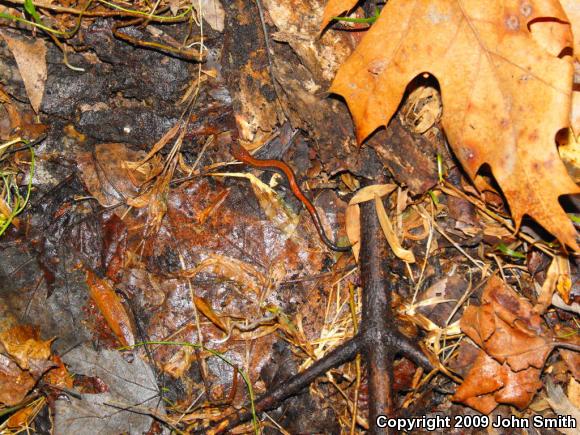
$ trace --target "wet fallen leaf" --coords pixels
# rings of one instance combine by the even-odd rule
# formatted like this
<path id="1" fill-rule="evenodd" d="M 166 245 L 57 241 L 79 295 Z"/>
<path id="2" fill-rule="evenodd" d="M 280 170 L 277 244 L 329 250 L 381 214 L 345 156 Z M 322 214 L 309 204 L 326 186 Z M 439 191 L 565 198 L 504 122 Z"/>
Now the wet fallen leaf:
<path id="1" fill-rule="evenodd" d="M 41 38 L 36 38 L 31 42 L 10 36 L 7 32 L 0 32 L 0 36 L 5 40 L 16 61 L 21 76 L 32 107 L 37 114 L 39 112 L 44 92 L 47 75 L 46 52 L 47 52 L 45 40 Z"/>
<path id="2" fill-rule="evenodd" d="M 130 319 L 121 301 L 107 280 L 99 278 L 94 272 L 88 270 L 86 282 L 89 288 L 91 297 L 97 306 L 111 329 L 123 346 L 130 346 L 135 343 L 133 330 Z"/>
<path id="3" fill-rule="evenodd" d="M 25 407 L 19 410 L 10 416 L 6 422 L 6 427 L 13 429 L 21 428 L 25 430 L 30 431 L 29 426 L 32 422 L 32 421 L 40 410 L 46 403 L 46 399 L 40 398 L 31 403 Z"/>
<path id="4" fill-rule="evenodd" d="M 355 121 L 358 141 L 362 141 L 377 128 L 387 124 L 397 109 L 410 81 L 426 72 L 434 75 L 440 83 L 444 109 L 442 123 L 456 155 L 472 178 L 485 162 L 490 165 L 494 175 L 509 203 L 512 214 L 518 228 L 524 214 L 533 217 L 563 243 L 578 250 L 575 229 L 557 201 L 561 195 L 580 192 L 569 176 L 557 153 L 555 142 L 556 133 L 569 125 L 573 63 L 571 56 L 558 57 L 554 47 L 559 48 L 558 53 L 572 45 L 572 37 L 566 16 L 556 0 L 531 0 L 525 3 L 514 0 L 503 2 L 469 2 L 465 4 L 452 0 L 429 0 L 419 1 L 393 0 L 387 3 L 376 21 L 348 60 L 339 70 L 330 90 L 344 97 Z M 326 7 L 333 12 L 324 16 L 323 27 L 337 10 L 353 3 L 331 0 Z M 533 34 L 529 26 L 531 22 L 550 22 L 550 32 L 540 31 Z"/>
<path id="5" fill-rule="evenodd" d="M 68 371 L 61 358 L 57 355 L 53 355 L 52 360 L 57 366 L 46 373 L 44 377 L 44 381 L 48 384 L 61 388 L 69 389 L 73 389 L 73 377 Z"/>
<path id="6" fill-rule="evenodd" d="M 21 403 L 28 393 L 36 384 L 43 374 L 55 365 L 50 358 L 52 340 L 41 340 L 38 328 L 28 325 L 20 325 L 16 324 L 0 331 L 0 402 L 8 406 L 13 406 Z"/>
<path id="7" fill-rule="evenodd" d="M 115 205 L 137 195 L 141 184 L 145 181 L 148 175 L 134 170 L 127 162 L 140 161 L 146 153 L 129 149 L 125 144 L 117 143 L 105 143 L 97 145 L 92 153 L 80 153 L 77 158 L 80 176 L 87 189 L 103 207 Z"/>
<path id="8" fill-rule="evenodd" d="M 242 261 L 232 258 L 216 254 L 212 254 L 207 258 L 199 263 L 195 268 L 183 270 L 178 274 L 183 277 L 192 278 L 203 271 L 213 273 L 236 282 L 241 286 L 257 294 L 260 290 L 266 281 L 266 277 L 251 265 Z"/>
<path id="9" fill-rule="evenodd" d="M 7 406 L 13 406 L 19 404 L 26 396 L 29 391 L 33 388 L 36 383 L 36 381 L 28 371 L 23 370 L 13 361 L 4 355 L 0 354 L 0 403 L 1 403 Z"/>
<path id="10" fill-rule="evenodd" d="M 13 358 L 20 368 L 31 371 L 35 375 L 40 375 L 53 364 L 48 361 L 51 354 L 51 344 L 53 340 L 44 340 L 40 339 L 38 329 L 30 325 L 18 325 L 0 332 L 0 342 L 3 347 L 4 353 Z"/>
<path id="11" fill-rule="evenodd" d="M 299 216 L 294 213 L 284 202 L 274 190 L 252 174 L 228 173 L 217 173 L 213 176 L 227 176 L 232 177 L 245 178 L 249 180 L 252 188 L 259 203 L 266 216 L 271 220 L 273 224 L 287 235 L 290 236 L 294 235 L 299 221 Z"/>

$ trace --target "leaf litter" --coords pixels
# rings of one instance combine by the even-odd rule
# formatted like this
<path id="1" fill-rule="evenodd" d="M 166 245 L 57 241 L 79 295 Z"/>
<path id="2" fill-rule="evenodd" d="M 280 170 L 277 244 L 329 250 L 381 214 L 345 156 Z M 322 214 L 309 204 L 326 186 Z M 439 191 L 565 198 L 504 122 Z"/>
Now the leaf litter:
<path id="1" fill-rule="evenodd" d="M 61 431 L 126 430 L 128 418 L 142 430 L 219 430 L 219 421 L 241 408 L 253 409 L 254 399 L 275 383 L 269 371 L 291 374 L 311 366 L 357 332 L 362 314 L 360 279 L 352 257 L 327 252 L 286 185 L 250 169 L 233 166 L 227 150 L 229 125 L 222 117 L 234 117 L 249 148 L 268 157 L 288 159 L 306 187 L 321 186 L 325 226 L 337 230 L 342 216 L 357 259 L 360 230 L 358 202 L 374 201 L 384 235 L 401 262 L 392 272 L 404 277 L 407 284 L 392 296 L 398 324 L 406 336 L 415 338 L 438 364 L 430 374 L 403 357 L 393 364 L 395 402 L 411 415 L 424 415 L 429 410 L 459 414 L 471 412 L 460 403 L 484 413 L 561 415 L 578 413 L 574 381 L 578 379 L 577 261 L 523 215 L 531 216 L 568 248 L 576 249 L 575 230 L 556 199 L 577 190 L 552 146 L 557 131 L 570 125 L 577 136 L 577 88 L 568 89 L 579 49 L 575 2 L 529 2 L 529 9 L 508 1 L 506 9 L 434 0 L 418 13 L 409 2 L 390 1 L 365 36 L 329 29 L 317 40 L 318 31 L 338 15 L 356 6 L 352 1 L 330 1 L 322 19 L 323 1 L 259 2 L 277 42 L 273 48 L 262 49 L 262 24 L 251 5 L 222 4 L 216 0 L 191 7 L 176 1 L 131 10 L 97 1 L 85 14 L 68 6 L 80 27 L 54 5 L 36 5 L 43 22 L 9 19 L 12 40 L 33 27 L 57 36 L 74 28 L 95 44 L 95 54 L 65 54 L 76 42 L 63 37 L 66 65 L 83 65 L 86 73 L 117 56 L 113 50 L 107 53 L 93 35 L 102 16 L 126 16 L 146 22 L 156 43 L 124 30 L 138 55 L 165 63 L 165 56 L 148 48 L 185 57 L 186 48 L 211 53 L 206 64 L 185 65 L 191 81 L 163 94 L 164 126 L 143 143 L 129 137 L 126 142 L 86 128 L 78 119 L 54 120 L 43 108 L 68 104 L 63 93 L 48 92 L 42 100 L 41 86 L 50 86 L 55 47 L 48 44 L 49 78 L 26 79 L 14 48 L 10 48 L 22 78 L 2 82 L 2 144 L 18 138 L 33 139 L 48 128 L 48 142 L 38 148 L 40 171 L 24 219 L 12 220 L 0 244 L 5 248 L 0 267 L 2 304 L 16 319 L 0 333 L 2 367 L 4 427 L 14 430 L 42 425 L 48 403 L 56 403 L 55 428 Z M 288 401 L 289 408 L 261 414 L 236 431 L 277 430 L 291 434 L 316 427 L 321 433 L 332 428 L 354 433 L 368 430 L 369 383 L 361 356 L 314 381 L 306 393 Z M 430 147 L 429 178 L 414 173 L 357 191 L 370 159 L 392 169 L 402 164 L 381 154 L 381 133 Z M 344 96 L 353 117 L 359 142 L 393 116 L 411 80 L 427 71 L 439 81 L 409 92 L 399 118 L 358 152 L 347 124 L 348 112 L 338 104 L 310 96 L 304 89 L 326 89 L 337 72 L 331 90 Z M 151 104 L 135 87 L 125 95 L 110 93 L 75 101 L 83 117 L 111 109 L 110 122 L 129 132 L 133 129 L 117 109 L 141 110 Z M 21 186 L 25 186 L 30 150 L 2 151 Z M 161 30 L 154 23 L 180 20 L 190 13 L 199 35 L 180 34 L 190 39 L 188 48 L 179 47 L 178 25 Z M 246 48 L 216 62 L 220 39 L 248 43 Z M 124 84 L 139 83 L 136 65 L 126 64 L 120 69 Z M 449 154 L 441 153 L 443 128 L 467 178 Z M 459 58 L 471 59 L 471 72 L 457 74 Z M 426 28 L 440 29 L 429 44 L 424 37 Z M 252 44 L 239 29 L 256 28 Z M 67 131 L 63 146 L 56 146 L 61 131 Z M 574 152 L 565 160 L 574 167 Z M 83 341 L 97 343 L 96 352 Z M 263 66 L 274 59 L 267 75 Z M 488 21 L 474 19 L 485 12 Z M 492 171 L 479 171 L 486 162 Z"/>

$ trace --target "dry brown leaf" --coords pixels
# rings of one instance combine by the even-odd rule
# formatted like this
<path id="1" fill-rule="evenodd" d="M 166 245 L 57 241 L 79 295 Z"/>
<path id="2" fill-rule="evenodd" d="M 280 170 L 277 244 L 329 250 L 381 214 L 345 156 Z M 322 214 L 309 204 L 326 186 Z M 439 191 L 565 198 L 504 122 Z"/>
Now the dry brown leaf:
<path id="1" fill-rule="evenodd" d="M 11 37 L 7 32 L 0 32 L 0 36 L 2 36 L 6 42 L 15 59 L 33 110 L 37 113 L 39 112 L 44 92 L 47 75 L 46 53 L 47 51 L 45 41 L 41 38 L 36 38 L 32 43 L 25 40 Z"/>
<path id="2" fill-rule="evenodd" d="M 552 296 L 555 290 L 558 290 L 558 292 L 566 303 L 570 303 L 569 293 L 571 288 L 570 271 L 569 261 L 567 256 L 559 255 L 555 255 L 547 271 L 545 280 L 541 288 L 537 303 L 533 310 L 539 314 L 543 314 L 552 302 Z"/>
<path id="3" fill-rule="evenodd" d="M 107 280 L 99 278 L 96 274 L 88 269 L 86 281 L 89 288 L 91 297 L 105 319 L 108 325 L 124 347 L 135 344 L 133 329 L 128 315 L 119 298 Z"/>
<path id="4" fill-rule="evenodd" d="M 515 371 L 520 371 L 529 367 L 542 368 L 548 355 L 553 348 L 552 339 L 552 334 L 543 326 L 541 317 L 533 311 L 531 304 L 524 298 L 519 296 L 502 282 L 500 278 L 494 276 L 489 281 L 483 292 L 481 306 L 468 306 L 461 319 L 461 330 L 491 356 L 501 363 L 506 362 Z"/>
<path id="5" fill-rule="evenodd" d="M 472 179 L 483 164 L 489 164 L 509 203 L 513 217 L 518 227 L 524 215 L 530 215 L 565 244 L 577 250 L 576 231 L 557 201 L 561 195 L 580 192 L 567 173 L 557 153 L 555 142 L 556 133 L 569 125 L 573 65 L 571 56 L 559 58 L 553 54 L 555 44 L 572 40 L 567 18 L 557 0 L 542 0 L 493 2 L 442 0 L 391 0 L 384 7 L 379 18 L 373 25 L 352 55 L 337 73 L 330 91 L 344 96 L 355 122 L 358 141 L 362 142 L 373 131 L 388 122 L 396 111 L 409 83 L 416 77 L 427 72 L 434 75 L 440 83 L 444 109 L 442 123 L 455 153 Z M 552 40 L 543 35 L 541 45 L 527 27 L 532 21 L 551 21 Z M 344 8 L 343 1 L 329 1 L 327 8 L 335 14 L 338 3 Z"/>
<path id="6" fill-rule="evenodd" d="M 451 400 L 461 402 L 485 414 L 489 414 L 500 404 L 507 404 L 516 406 L 521 409 L 526 408 L 533 398 L 536 392 L 542 385 L 540 378 L 541 371 L 539 369 L 531 368 L 517 372 L 512 371 L 507 364 L 500 364 L 481 350 L 471 369 L 464 381 L 457 389 Z"/>

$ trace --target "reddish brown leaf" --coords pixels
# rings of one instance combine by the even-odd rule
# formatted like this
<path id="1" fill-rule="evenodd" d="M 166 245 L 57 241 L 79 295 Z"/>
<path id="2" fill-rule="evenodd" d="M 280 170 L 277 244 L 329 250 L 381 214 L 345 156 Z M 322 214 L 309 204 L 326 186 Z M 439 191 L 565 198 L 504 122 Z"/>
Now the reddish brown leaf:
<path id="1" fill-rule="evenodd" d="M 0 354 L 0 403 L 4 404 L 7 406 L 13 406 L 18 404 L 25 398 L 27 393 L 33 388 L 36 383 L 36 381 L 28 371 L 23 370 L 14 362 L 4 355 Z"/>
<path id="2" fill-rule="evenodd" d="M 461 402 L 485 414 L 491 413 L 499 403 L 514 405 L 521 409 L 527 407 L 533 398 L 535 392 L 543 385 L 539 379 L 541 371 L 534 368 L 530 368 L 517 372 L 512 371 L 506 363 L 502 365 L 481 350 L 479 355 L 465 380 L 458 388 L 451 400 Z"/>
<path id="3" fill-rule="evenodd" d="M 541 325 L 541 318 L 533 312 L 531 304 L 511 290 L 497 277 L 492 277 L 484 290 L 481 307 L 471 306 L 466 309 L 461 320 L 461 329 L 465 333 L 484 350 L 491 356 L 501 363 L 507 362 L 513 370 L 518 371 L 533 367 L 541 369 L 553 347 L 552 342 L 552 334 Z"/>

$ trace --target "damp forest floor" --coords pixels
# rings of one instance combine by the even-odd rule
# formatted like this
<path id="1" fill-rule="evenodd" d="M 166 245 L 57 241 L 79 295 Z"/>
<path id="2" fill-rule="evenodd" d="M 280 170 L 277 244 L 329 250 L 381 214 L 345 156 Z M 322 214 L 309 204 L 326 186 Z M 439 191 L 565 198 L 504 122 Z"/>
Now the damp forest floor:
<path id="1" fill-rule="evenodd" d="M 511 428 L 487 428 L 497 417 L 521 421 L 534 416 L 546 420 L 580 415 L 578 261 L 530 219 L 516 232 L 505 201 L 490 172 L 484 171 L 476 188 L 449 149 L 441 124 L 441 103 L 436 81 L 422 76 L 410 85 L 395 117 L 359 148 L 345 102 L 327 92 L 335 73 L 364 35 L 364 28 L 345 31 L 346 22 L 318 36 L 323 1 L 315 0 L 109 2 L 62 0 L 49 2 L 0 1 L 0 433 L 112 434 L 139 433 L 382 433 L 368 415 L 377 396 L 386 396 L 393 415 L 434 421 L 436 415 L 452 417 L 448 433 L 515 433 Z M 369 282 L 382 282 L 376 295 L 387 294 L 384 325 L 403 341 L 388 342 L 387 383 L 369 372 L 368 348 L 383 335 L 365 335 L 365 351 L 331 366 L 288 397 L 260 409 L 260 398 L 281 387 L 359 334 L 372 310 L 364 294 Z M 256 158 L 285 161 L 318 211 L 324 231 L 341 246 L 354 245 L 350 252 L 333 252 L 321 240 L 309 214 L 282 173 L 236 162 L 229 145 L 237 138 Z M 530 429 L 526 433 L 574 433 L 569 429 Z M 575 203 L 564 204 L 574 220 Z"/>

